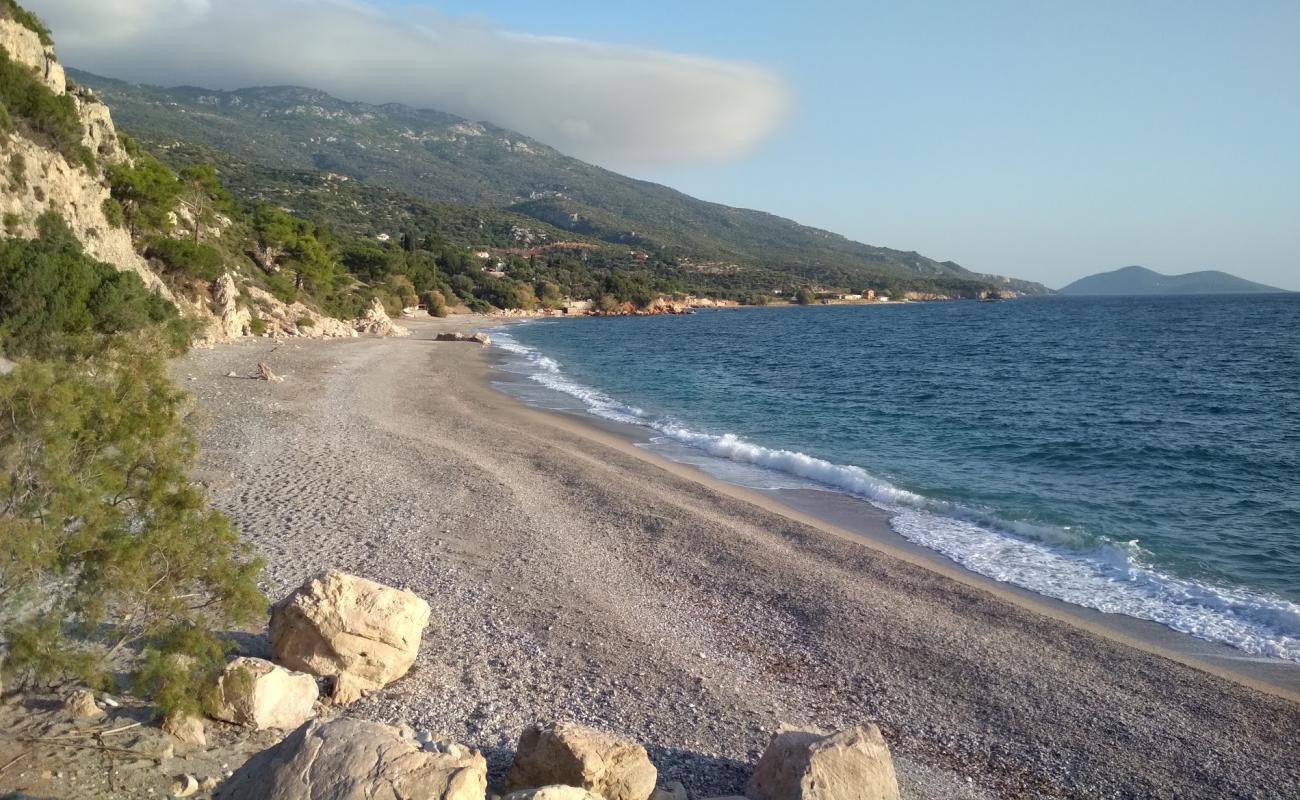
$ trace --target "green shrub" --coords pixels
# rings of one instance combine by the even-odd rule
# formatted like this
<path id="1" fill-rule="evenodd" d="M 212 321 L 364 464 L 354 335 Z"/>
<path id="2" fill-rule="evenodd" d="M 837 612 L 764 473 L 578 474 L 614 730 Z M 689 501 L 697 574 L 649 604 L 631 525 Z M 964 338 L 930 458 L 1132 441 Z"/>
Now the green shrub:
<path id="1" fill-rule="evenodd" d="M 477 297 L 472 297 L 466 301 L 467 306 L 475 313 L 484 314 L 488 314 L 493 310 L 493 306 L 489 303 Z"/>
<path id="2" fill-rule="evenodd" d="M 211 246 L 196 243 L 188 240 L 159 237 L 150 241 L 145 250 L 146 257 L 157 259 L 163 263 L 167 272 L 178 273 L 210 282 L 216 280 L 223 272 L 222 252 Z"/>
<path id="3" fill-rule="evenodd" d="M 794 296 L 794 302 L 800 305 L 806 305 L 815 303 L 817 299 L 815 294 L 809 287 L 801 287 Z"/>
<path id="4" fill-rule="evenodd" d="M 28 686 L 75 678 L 100 686 L 123 662 L 140 687 L 154 695 L 164 711 L 198 711 L 202 692 L 222 663 L 223 646 L 212 631 L 252 622 L 265 612 L 265 601 L 255 585 L 261 567 L 224 516 L 208 507 L 203 489 L 187 477 L 197 445 L 182 423 L 185 396 L 170 382 L 166 359 L 171 347 L 164 337 L 148 331 L 121 336 L 87 360 L 25 361 L 0 381 L 0 603 L 9 607 L 2 638 L 9 644 L 3 666 L 5 680 Z"/>
<path id="5" fill-rule="evenodd" d="M 22 224 L 23 219 L 20 214 L 12 212 L 5 212 L 3 216 L 3 225 L 6 233 L 10 236 L 15 236 Z"/>
<path id="6" fill-rule="evenodd" d="M 121 204 L 114 198 L 110 196 L 104 199 L 101 205 L 101 209 L 108 223 L 114 228 L 123 228 L 125 225 L 125 215 Z"/>
<path id="7" fill-rule="evenodd" d="M 82 143 L 82 124 L 74 98 L 69 94 L 57 95 L 38 79 L 29 68 L 12 60 L 4 49 L 0 47 L 0 105 L 6 107 L 11 126 L 20 127 L 35 138 L 44 141 L 63 155 L 68 162 L 94 170 L 96 163 L 93 154 Z"/>
<path id="8" fill-rule="evenodd" d="M 251 316 L 250 325 L 250 331 L 252 335 L 260 336 L 266 333 L 267 329 L 267 322 L 255 314 Z"/>
<path id="9" fill-rule="evenodd" d="M 136 235 L 165 233 L 172 228 L 171 214 L 174 210 L 183 187 L 174 173 L 154 157 L 142 152 L 137 152 L 131 163 L 112 164 L 107 173 L 112 197 L 122 206 L 125 220 Z"/>
<path id="10" fill-rule="evenodd" d="M 11 158 L 9 163 L 10 177 L 10 190 L 16 192 L 26 188 L 27 183 L 26 178 L 26 164 L 25 157 L 20 153 L 15 153 Z"/>
<path id="11" fill-rule="evenodd" d="M 42 356 L 87 352 L 97 346 L 97 338 L 158 325 L 165 327 L 177 347 L 182 346 L 187 330 L 172 305 L 149 291 L 134 273 L 120 272 L 112 266 L 85 257 L 79 243 L 57 214 L 49 211 L 37 220 L 40 239 L 33 240 L 8 239 L 0 242 L 0 341 L 8 354 Z"/>
<path id="12" fill-rule="evenodd" d="M 315 321 L 312 317 L 304 315 L 299 317 L 295 322 L 296 326 L 300 328 L 310 328 L 315 326 Z"/>
<path id="13" fill-rule="evenodd" d="M 42 45 L 51 46 L 53 41 L 49 30 L 35 14 L 23 8 L 14 0 L 0 0 L 0 17 L 7 17 L 14 20 L 23 26 L 37 33 Z"/>

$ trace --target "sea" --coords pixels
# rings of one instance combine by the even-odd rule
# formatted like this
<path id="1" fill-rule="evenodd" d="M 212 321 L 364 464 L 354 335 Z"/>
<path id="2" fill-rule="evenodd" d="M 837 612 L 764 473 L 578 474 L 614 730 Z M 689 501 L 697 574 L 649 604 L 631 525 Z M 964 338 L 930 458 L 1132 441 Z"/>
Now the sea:
<path id="1" fill-rule="evenodd" d="M 505 389 L 536 405 L 600 418 L 640 430 L 643 446 L 736 484 L 759 489 L 809 489 L 885 510 L 894 534 L 982 576 L 1084 608 L 1146 620 L 1257 656 L 1300 662 L 1300 294 L 1276 295 L 1118 298 L 1048 297 L 985 304 L 975 301 L 728 309 L 678 316 L 551 319 L 500 327 L 494 334 Z"/>

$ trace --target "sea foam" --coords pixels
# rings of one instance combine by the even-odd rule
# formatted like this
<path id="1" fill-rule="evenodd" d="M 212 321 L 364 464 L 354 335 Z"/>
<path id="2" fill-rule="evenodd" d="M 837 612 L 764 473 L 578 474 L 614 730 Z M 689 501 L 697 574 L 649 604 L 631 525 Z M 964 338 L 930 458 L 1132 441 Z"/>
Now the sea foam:
<path id="1" fill-rule="evenodd" d="M 729 433 L 711 434 L 650 416 L 644 410 L 569 379 L 556 361 L 500 330 L 494 332 L 494 346 L 517 357 L 511 369 L 550 389 L 577 399 L 589 413 L 613 421 L 641 426 L 667 439 L 715 458 L 795 476 L 817 486 L 854 496 L 890 513 L 892 530 L 908 541 L 934 551 L 980 575 L 1085 608 L 1156 622 L 1178 631 L 1231 646 L 1249 654 L 1300 662 L 1300 605 L 1280 598 L 1233 587 L 1215 586 L 1169 575 L 1149 565 L 1138 542 L 1097 541 L 1066 529 L 1002 519 L 981 510 L 931 498 L 897 487 L 857 466 L 833 463 L 801 452 L 764 447 Z"/>

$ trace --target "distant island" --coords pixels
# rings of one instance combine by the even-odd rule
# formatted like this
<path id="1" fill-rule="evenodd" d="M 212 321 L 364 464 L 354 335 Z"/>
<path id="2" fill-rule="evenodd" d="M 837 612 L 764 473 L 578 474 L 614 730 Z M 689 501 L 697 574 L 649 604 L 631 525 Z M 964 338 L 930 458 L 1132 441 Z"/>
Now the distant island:
<path id="1" fill-rule="evenodd" d="M 1115 270 L 1096 274 L 1078 280 L 1062 288 L 1059 292 L 1064 295 L 1164 295 L 1285 293 L 1286 290 L 1249 281 L 1221 271 L 1200 271 L 1177 275 L 1165 275 L 1140 266 L 1128 266 Z"/>

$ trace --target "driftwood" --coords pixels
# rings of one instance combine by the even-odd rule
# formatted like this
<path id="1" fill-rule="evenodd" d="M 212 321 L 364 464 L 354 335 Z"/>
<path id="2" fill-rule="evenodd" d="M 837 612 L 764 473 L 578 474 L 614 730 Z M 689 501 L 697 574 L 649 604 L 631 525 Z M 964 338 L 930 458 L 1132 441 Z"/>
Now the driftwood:
<path id="1" fill-rule="evenodd" d="M 283 382 L 284 378 L 275 374 L 265 362 L 259 363 L 257 378 L 269 382 L 276 383 Z"/>

